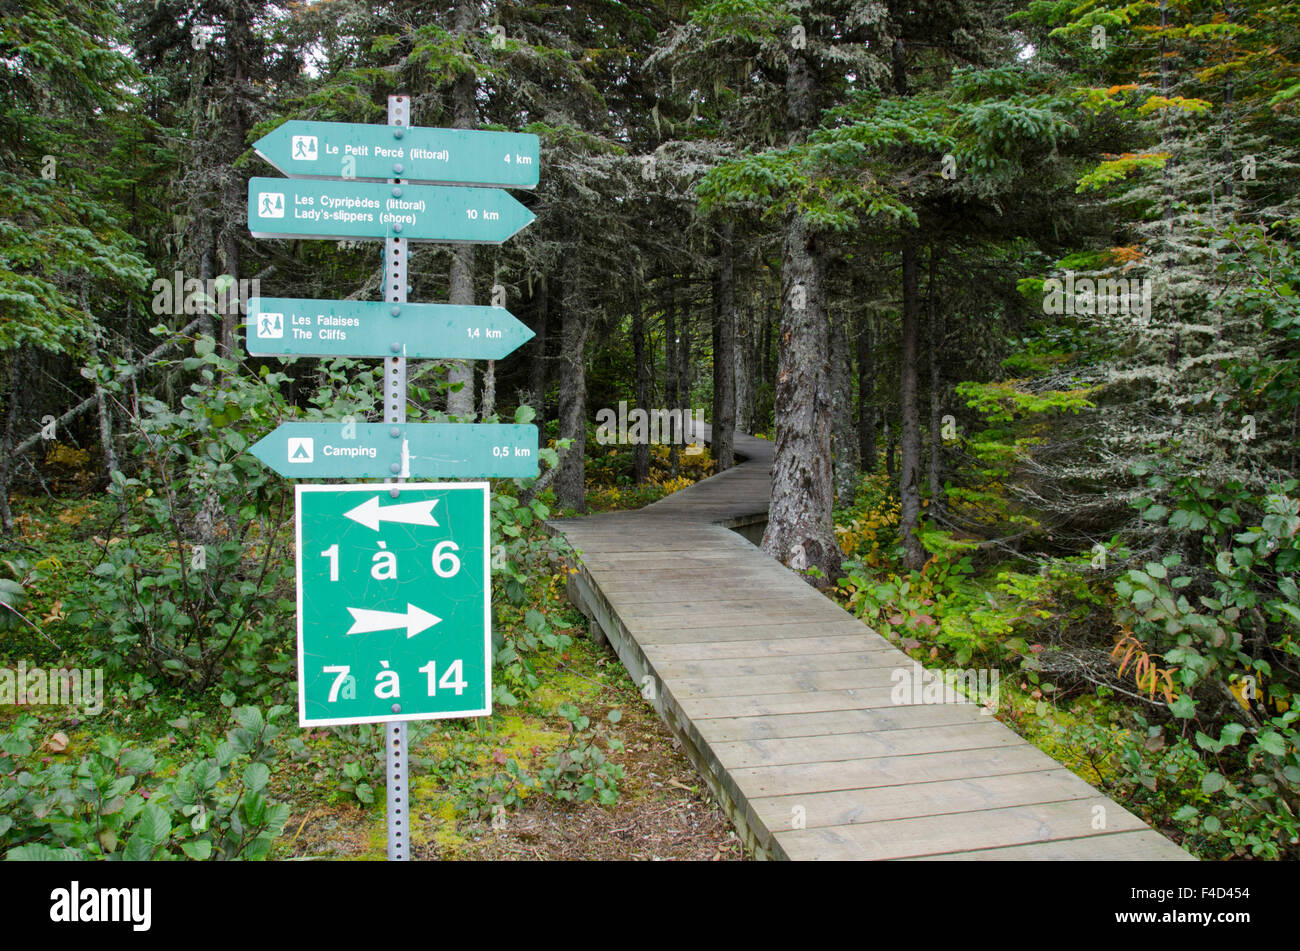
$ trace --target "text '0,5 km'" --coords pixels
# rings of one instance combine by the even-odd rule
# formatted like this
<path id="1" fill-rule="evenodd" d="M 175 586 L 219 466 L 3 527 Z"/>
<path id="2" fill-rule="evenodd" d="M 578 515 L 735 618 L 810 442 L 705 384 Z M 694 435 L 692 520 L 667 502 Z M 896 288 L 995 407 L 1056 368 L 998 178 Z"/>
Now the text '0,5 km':
<path id="1" fill-rule="evenodd" d="M 253 455 L 280 475 L 291 478 L 377 479 L 382 478 L 535 478 L 538 473 L 538 430 L 534 424 L 414 423 L 389 424 L 344 422 L 284 423 L 249 448 Z"/>

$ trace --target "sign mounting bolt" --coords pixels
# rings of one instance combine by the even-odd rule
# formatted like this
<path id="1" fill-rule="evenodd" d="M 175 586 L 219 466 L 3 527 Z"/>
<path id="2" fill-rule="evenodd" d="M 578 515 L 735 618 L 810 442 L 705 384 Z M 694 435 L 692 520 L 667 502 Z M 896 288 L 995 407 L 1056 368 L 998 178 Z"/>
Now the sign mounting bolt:
<path id="1" fill-rule="evenodd" d="M 390 344 L 390 350 L 394 353 L 399 353 L 401 349 L 401 346 L 399 342 L 394 342 Z"/>
<path id="2" fill-rule="evenodd" d="M 390 471 L 395 474 L 400 472 L 401 467 L 398 462 L 394 462 L 390 464 Z"/>
<path id="3" fill-rule="evenodd" d="M 390 437 L 394 438 L 398 438 L 400 435 L 400 429 L 395 426 L 390 428 Z"/>
<path id="4" fill-rule="evenodd" d="M 402 193 L 402 189 L 399 187 L 394 187 L 392 190 L 392 197 L 401 197 Z M 396 170 L 400 171 L 400 165 L 396 166 Z"/>
<path id="5" fill-rule="evenodd" d="M 398 306 L 393 306 L 390 310 L 390 314 L 394 317 L 398 317 L 401 312 L 401 308 Z"/>

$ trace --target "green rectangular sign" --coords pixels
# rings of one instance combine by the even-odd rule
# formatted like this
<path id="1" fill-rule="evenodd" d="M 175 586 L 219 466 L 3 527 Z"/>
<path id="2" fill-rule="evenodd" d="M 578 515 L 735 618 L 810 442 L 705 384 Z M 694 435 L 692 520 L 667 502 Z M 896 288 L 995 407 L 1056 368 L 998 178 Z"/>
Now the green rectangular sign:
<path id="1" fill-rule="evenodd" d="M 376 479 L 381 478 L 532 478 L 538 475 L 538 430 L 534 424 L 336 423 L 283 423 L 249 448 L 253 455 L 270 468 L 286 478 Z"/>
<path id="2" fill-rule="evenodd" d="M 487 483 L 410 483 L 399 485 L 296 486 L 296 542 L 300 726 L 334 725 L 489 715 L 491 711 L 491 634 L 489 556 L 489 495 Z"/>
<path id="3" fill-rule="evenodd" d="M 410 241 L 435 241 L 501 244 L 533 221 L 534 214 L 501 189 L 423 185 L 396 185 L 357 181 L 320 181 L 254 177 L 248 184 L 248 223 L 251 234 L 258 238 L 317 238 L 406 239 Z"/>
<path id="4" fill-rule="evenodd" d="M 539 182 L 540 157 L 538 136 L 532 134 L 438 128 L 290 120 L 254 143 L 254 149 L 265 160 L 289 177 L 376 180 L 398 179 L 418 183 L 534 188 Z"/>
<path id="5" fill-rule="evenodd" d="M 332 300 L 253 298 L 247 304 L 247 353 L 258 356 L 388 357 L 397 356 L 419 359 L 502 359 L 532 338 L 534 333 L 504 308 L 483 306 Z"/>

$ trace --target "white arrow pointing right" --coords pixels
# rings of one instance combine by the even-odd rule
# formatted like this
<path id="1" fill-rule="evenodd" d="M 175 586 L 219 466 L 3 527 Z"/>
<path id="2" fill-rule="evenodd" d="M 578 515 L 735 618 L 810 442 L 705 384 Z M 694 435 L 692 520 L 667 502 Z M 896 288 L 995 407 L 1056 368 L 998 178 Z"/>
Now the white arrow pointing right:
<path id="1" fill-rule="evenodd" d="M 441 622 L 442 619 L 409 603 L 405 613 L 369 609 L 347 608 L 353 618 L 353 624 L 345 634 L 349 635 L 406 628 L 408 639 Z"/>

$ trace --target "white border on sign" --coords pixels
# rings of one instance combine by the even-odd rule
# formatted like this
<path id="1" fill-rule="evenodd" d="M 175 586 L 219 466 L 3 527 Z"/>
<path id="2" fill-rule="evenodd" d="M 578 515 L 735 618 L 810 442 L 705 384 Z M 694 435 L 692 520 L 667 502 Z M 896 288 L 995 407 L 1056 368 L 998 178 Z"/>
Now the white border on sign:
<path id="1" fill-rule="evenodd" d="M 296 582 L 299 727 L 348 725 L 418 720 L 462 718 L 492 715 L 492 663 L 490 507 L 490 484 L 486 482 L 407 482 L 398 484 L 382 483 L 337 485 L 299 483 L 295 485 L 295 568 Z M 388 716 L 317 719 L 307 720 L 305 709 L 305 692 L 302 563 L 302 496 L 304 492 L 381 491 L 390 490 L 481 490 L 483 501 L 484 671 L 484 695 L 486 706 L 479 710 L 434 712 L 409 715 L 397 714 Z"/>

